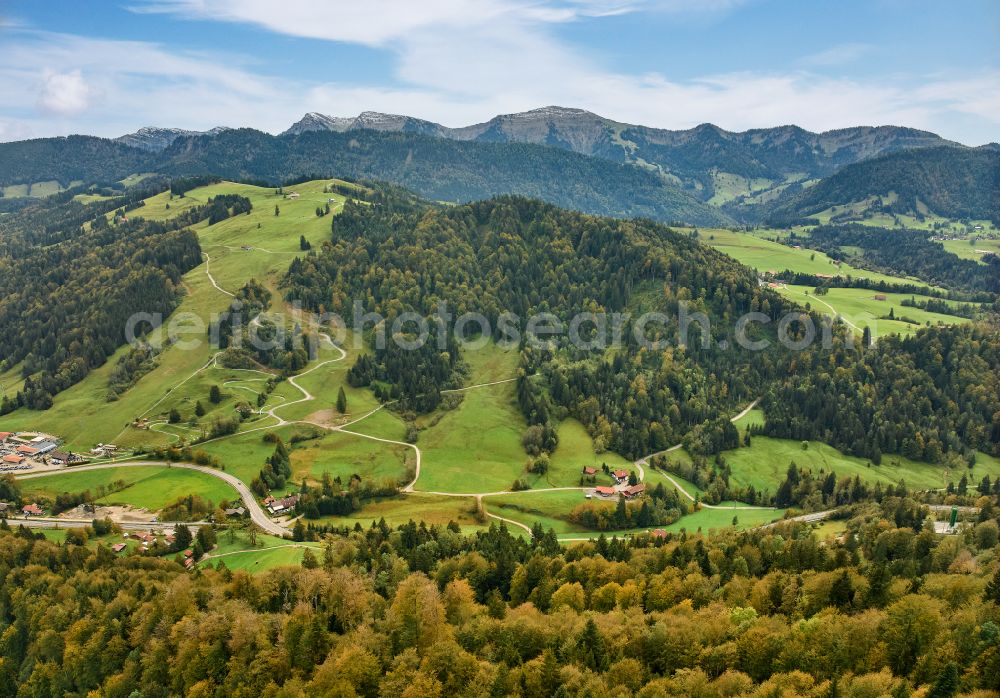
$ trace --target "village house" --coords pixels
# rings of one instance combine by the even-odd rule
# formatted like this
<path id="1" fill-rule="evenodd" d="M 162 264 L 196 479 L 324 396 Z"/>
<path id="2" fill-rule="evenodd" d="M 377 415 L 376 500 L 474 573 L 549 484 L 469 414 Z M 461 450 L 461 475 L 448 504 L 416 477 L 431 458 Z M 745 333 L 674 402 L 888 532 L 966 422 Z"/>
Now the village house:
<path id="1" fill-rule="evenodd" d="M 15 454 L 8 454 L 3 456 L 3 463 L 6 464 L 21 465 L 25 461 L 25 457 Z"/>
<path id="2" fill-rule="evenodd" d="M 70 463 L 73 456 L 70 452 L 53 451 L 50 456 L 50 462 L 55 465 L 66 465 Z"/>
<path id="3" fill-rule="evenodd" d="M 656 529 L 651 532 L 651 536 L 655 538 L 664 539 L 667 537 L 667 532 L 663 529 Z"/>
<path id="4" fill-rule="evenodd" d="M 33 447 L 25 445 L 21 445 L 23 446 L 19 446 L 15 449 L 17 453 L 26 456 L 32 456 L 38 453 L 37 449 Z"/>
<path id="5" fill-rule="evenodd" d="M 126 543 L 118 543 L 114 545 L 113 544 L 112 549 L 114 553 L 120 553 L 128 548 Z"/>
<path id="6" fill-rule="evenodd" d="M 287 512 L 295 507 L 299 499 L 299 494 L 293 494 L 279 500 L 269 497 L 264 500 L 268 511 L 273 515 Z M 270 502 L 266 501 L 270 498 Z"/>
<path id="7" fill-rule="evenodd" d="M 35 503 L 31 503 L 22 507 L 22 514 L 27 517 L 30 516 L 40 516 L 44 514 L 44 511 Z"/>
<path id="8" fill-rule="evenodd" d="M 132 537 L 142 542 L 142 547 L 147 548 L 157 542 L 157 538 L 155 534 L 148 532 L 140 532 L 132 534 Z"/>
<path id="9" fill-rule="evenodd" d="M 639 496 L 643 494 L 645 490 L 645 485 L 640 483 L 635 485 L 624 488 L 622 492 L 626 498 L 631 499 Z"/>
<path id="10" fill-rule="evenodd" d="M 622 469 L 615 469 L 612 474 L 613 478 L 619 483 L 623 483 L 628 481 L 629 477 L 629 471 Z"/>
<path id="11" fill-rule="evenodd" d="M 229 508 L 224 510 L 225 516 L 230 518 L 239 517 L 243 517 L 247 510 L 243 507 L 236 507 L 234 508 Z"/>
<path id="12" fill-rule="evenodd" d="M 602 497 L 612 497 L 617 493 L 613 487 L 605 486 L 598 486 L 594 488 L 594 493 Z"/>
<path id="13" fill-rule="evenodd" d="M 0 443 L 3 443 L 7 441 L 7 439 L 13 435 L 11 432 L 0 432 Z"/>
<path id="14" fill-rule="evenodd" d="M 582 471 L 584 476 L 593 476 L 596 474 L 597 470 L 595 467 L 585 466 Z"/>
<path id="15" fill-rule="evenodd" d="M 874 300 L 879 301 L 885 301 L 888 297 L 884 294 L 877 294 L 874 296 Z"/>

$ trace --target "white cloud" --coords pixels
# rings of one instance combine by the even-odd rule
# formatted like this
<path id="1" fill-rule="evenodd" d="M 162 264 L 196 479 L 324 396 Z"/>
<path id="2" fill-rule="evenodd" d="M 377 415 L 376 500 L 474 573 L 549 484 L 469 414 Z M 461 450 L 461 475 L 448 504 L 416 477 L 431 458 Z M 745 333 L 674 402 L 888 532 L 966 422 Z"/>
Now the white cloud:
<path id="1" fill-rule="evenodd" d="M 257 0 L 166 0 L 142 9 L 258 25 L 285 34 L 381 47 L 392 54 L 395 81 L 380 86 L 351 84 L 346 79 L 327 83 L 263 76 L 259 64 L 243 56 L 171 51 L 153 43 L 103 40 L 23 30 L 0 48 L 0 99 L 8 124 L 0 136 L 29 127 L 37 136 L 72 131 L 116 135 L 150 124 L 202 129 L 221 124 L 281 131 L 308 110 L 347 117 L 365 109 L 404 113 L 458 127 L 496 115 L 552 104 L 585 108 L 616 120 L 668 128 L 687 128 L 706 121 L 734 130 L 794 123 L 815 131 L 858 125 L 898 124 L 933 130 L 966 143 L 995 140 L 1000 121 L 1000 72 L 994 70 L 956 80 L 949 76 L 842 79 L 804 69 L 770 73 L 723 73 L 680 82 L 658 72 L 639 75 L 609 70 L 590 55 L 558 39 L 553 30 L 557 23 L 624 12 L 657 11 L 680 13 L 730 11 L 742 0 L 547 0 L 429 0 L 423 3 L 384 0 L 349 5 L 286 0 L 278 6 Z M 36 113 L 43 101 L 30 101 L 52 77 L 77 73 L 86 88 L 69 107 Z M 845 44 L 838 57 L 829 51 L 814 56 L 812 66 L 827 65 L 862 49 Z"/>
<path id="2" fill-rule="evenodd" d="M 79 69 L 64 73 L 59 73 L 48 70 L 42 74 L 41 87 L 37 103 L 40 109 L 62 116 L 71 116 L 81 113 L 87 108 L 91 95 L 91 89 Z"/>
<path id="3" fill-rule="evenodd" d="M 356 43 L 371 46 L 383 46 L 392 41 L 405 39 L 409 33 L 432 26 L 443 32 L 484 24 L 512 10 L 504 0 L 423 0 L 417 3 L 410 0 L 367 0 L 346 6 L 338 2 L 315 2 L 311 0 L 284 0 L 279 4 L 266 0 L 163 0 L 131 8 L 137 11 L 167 13 L 189 19 L 207 19 L 252 24 L 280 33 L 299 37 Z"/>
<path id="4" fill-rule="evenodd" d="M 221 124 L 254 125 L 265 128 L 285 128 L 287 116 L 301 109 L 297 97 L 306 89 L 291 82 L 262 77 L 252 72 L 246 59 L 231 55 L 170 52 L 161 46 L 146 42 L 102 40 L 63 34 L 25 30 L 10 34 L 10 40 L 0 44 L 0 103 L 8 125 L 5 132 L 29 132 L 35 136 L 83 132 L 109 136 L 119 135 L 143 125 L 165 125 L 197 129 Z"/>
<path id="5" fill-rule="evenodd" d="M 983 90 L 997 94 L 1000 79 L 994 71 L 973 80 L 844 80 L 801 70 L 778 74 L 732 73 L 679 82 L 661 74 L 637 75 L 607 71 L 585 53 L 557 39 L 552 27 L 569 21 L 632 12 L 668 13 L 672 15 L 720 15 L 746 4 L 749 0 L 427 0 L 419 4 L 406 0 L 374 0 L 350 4 L 287 0 L 278 8 L 265 0 L 156 0 L 139 8 L 183 17 L 245 23 L 288 35 L 382 47 L 395 55 L 398 86 L 375 88 L 338 84 L 312 86 L 308 92 L 308 109 L 348 115 L 366 108 L 408 113 L 454 126 L 489 118 L 493 115 L 551 104 L 583 107 L 615 119 L 679 129 L 709 120 L 733 130 L 792 122 L 816 131 L 858 124 L 903 124 L 937 130 L 947 128 L 949 111 L 958 110 L 995 126 L 1000 118 Z M 829 68 L 861 58 L 870 46 L 847 43 L 802 59 L 803 68 Z M 953 138 L 976 139 L 952 133 Z"/>

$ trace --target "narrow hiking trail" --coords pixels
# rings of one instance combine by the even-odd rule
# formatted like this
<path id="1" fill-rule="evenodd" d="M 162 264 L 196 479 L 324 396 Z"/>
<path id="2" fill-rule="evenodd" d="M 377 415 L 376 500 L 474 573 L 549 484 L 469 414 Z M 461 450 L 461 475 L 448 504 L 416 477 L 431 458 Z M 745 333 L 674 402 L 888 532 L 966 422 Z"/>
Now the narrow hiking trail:
<path id="1" fill-rule="evenodd" d="M 818 301 L 828 308 L 834 314 L 834 318 L 842 321 L 858 333 L 863 333 L 863 329 L 846 319 L 836 308 L 826 301 L 818 296 L 807 294 L 785 286 L 786 290 L 787 290 L 812 300 Z"/>
<path id="2" fill-rule="evenodd" d="M 210 265 L 211 257 L 203 251 L 202 254 L 205 258 L 205 272 L 210 282 L 215 289 L 230 297 L 234 297 L 234 294 L 226 290 L 219 285 L 210 270 Z"/>
<path id="3" fill-rule="evenodd" d="M 516 526 L 530 533 L 531 528 L 520 522 L 489 512 L 483 501 L 485 497 L 505 495 L 568 491 L 586 492 L 594 488 L 569 486 L 539 488 L 517 492 L 506 490 L 483 492 L 449 492 L 415 489 L 421 474 L 424 454 L 416 444 L 372 435 L 348 428 L 393 404 L 387 402 L 342 424 L 336 425 L 321 424 L 305 419 L 287 419 L 278 413 L 293 405 L 302 404 L 317 399 L 308 389 L 300 383 L 301 379 L 326 366 L 343 361 L 349 354 L 335 343 L 328 333 L 318 332 L 327 347 L 336 351 L 339 356 L 321 361 L 302 372 L 286 379 L 288 383 L 301 393 L 301 397 L 291 400 L 281 396 L 273 396 L 280 404 L 259 408 L 256 414 L 272 418 L 272 423 L 204 441 L 208 443 L 235 436 L 295 424 L 306 424 L 332 432 L 336 432 L 413 450 L 413 478 L 400 489 L 403 494 L 421 493 L 429 495 L 477 499 L 487 517 Z M 256 369 L 226 369 L 260 375 L 260 377 L 228 380 L 222 384 L 235 389 L 256 393 L 252 387 L 240 384 L 266 381 L 277 377 L 272 373 Z M 218 368 L 216 352 L 206 363 L 169 390 L 139 416 L 145 416 L 188 381 L 209 368 Z M 681 449 L 681 444 L 676 444 L 668 449 L 642 457 L 633 462 L 639 482 L 645 482 L 649 460 L 653 456 Z M 458 393 L 517 381 L 517 376 L 457 388 L 442 390 L 441 393 Z M 158 421 L 150 425 L 151 430 L 167 435 L 178 441 L 182 439 L 180 435 L 164 430 L 166 422 Z M 668 474 L 660 474 L 687 498 L 696 501 L 677 480 Z M 773 509 L 746 505 L 724 507 L 700 503 L 705 508 L 734 510 L 745 509 Z M 209 270 L 210 257 L 206 254 L 206 274 L 214 287 L 228 296 L 234 295 L 219 286 Z M 731 419 L 736 422 L 757 406 L 759 400 L 754 400 Z M 288 532 L 285 528 L 269 520 L 269 527 L 264 530 Z M 258 251 L 271 253 L 260 248 L 254 248 Z M 260 516 L 267 517 L 261 509 Z"/>

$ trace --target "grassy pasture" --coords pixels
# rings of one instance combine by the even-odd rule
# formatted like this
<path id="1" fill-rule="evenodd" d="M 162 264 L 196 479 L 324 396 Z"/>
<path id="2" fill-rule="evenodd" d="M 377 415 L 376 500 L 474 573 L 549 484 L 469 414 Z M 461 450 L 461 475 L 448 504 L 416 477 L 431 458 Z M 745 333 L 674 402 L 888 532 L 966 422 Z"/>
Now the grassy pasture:
<path id="1" fill-rule="evenodd" d="M 963 259 L 970 259 L 981 261 L 985 255 L 984 251 L 1000 255 L 1000 239 L 980 238 L 972 244 L 966 239 L 958 239 L 946 240 L 942 242 L 945 250 L 954 254 Z"/>
<path id="2" fill-rule="evenodd" d="M 29 499 L 40 497 L 54 498 L 58 494 L 66 492 L 75 493 L 90 490 L 94 494 L 99 486 L 108 487 L 113 481 L 122 480 L 128 484 L 125 489 L 107 495 L 96 501 L 102 504 L 124 504 L 156 511 L 184 496 L 191 494 L 207 499 L 218 505 L 221 500 L 238 500 L 238 495 L 232 487 L 220 479 L 195 471 L 170 467 L 122 466 L 122 467 L 70 472 L 57 471 L 58 474 L 21 481 L 23 497 Z"/>
<path id="3" fill-rule="evenodd" d="M 422 469 L 416 488 L 425 491 L 465 492 L 508 490 L 516 478 L 524 476 L 527 457 L 521 444 L 521 437 L 526 425 L 515 401 L 514 382 L 467 390 L 460 405 L 455 409 L 430 416 L 437 420 L 432 423 L 426 416 L 419 419 L 417 424 L 427 424 L 420 433 L 417 445 L 422 451 Z"/>
<path id="4" fill-rule="evenodd" d="M 838 266 L 824 253 L 804 248 L 799 249 L 763 238 L 777 231 L 762 231 L 755 235 L 723 229 L 699 229 L 699 240 L 731 256 L 740 262 L 761 272 L 771 271 L 779 273 L 787 269 L 801 273 L 816 274 L 842 275 L 896 283 L 906 281 L 899 278 L 853 267 L 845 263 Z"/>
<path id="5" fill-rule="evenodd" d="M 546 478 L 547 486 L 579 486 L 582 468 L 586 466 L 596 467 L 599 471 L 597 484 L 604 484 L 608 478 L 601 473 L 601 466 L 605 463 L 612 469 L 618 468 L 635 469 L 632 462 L 616 453 L 611 452 L 595 453 L 592 439 L 580 422 L 571 418 L 565 418 L 558 427 L 559 443 L 551 458 L 549 471 Z"/>
<path id="6" fill-rule="evenodd" d="M 895 293 L 882 293 L 868 289 L 846 288 L 831 288 L 826 295 L 817 296 L 812 287 L 789 285 L 777 290 L 782 294 L 803 305 L 809 303 L 812 308 L 840 316 L 860 329 L 870 327 L 875 338 L 894 333 L 909 335 L 926 325 L 969 323 L 969 319 L 933 312 L 913 307 L 906 307 L 901 304 L 904 299 L 928 300 L 925 296 Z M 921 324 L 914 324 L 897 319 L 893 320 L 883 318 L 889 314 L 891 308 L 895 318 L 907 317 Z M 962 304 L 952 301 L 946 301 L 953 307 Z M 885 296 L 885 300 L 876 300 L 878 295 Z"/>
<path id="7" fill-rule="evenodd" d="M 331 216 L 316 217 L 315 208 L 335 198 L 334 213 L 342 206 L 343 196 L 321 192 L 328 180 L 298 184 L 294 189 L 302 196 L 298 200 L 284 199 L 274 189 L 224 182 L 188 192 L 185 197 L 171 200 L 168 191 L 153 197 L 132 215 L 154 220 L 165 219 L 219 194 L 234 193 L 250 197 L 254 207 L 249 214 L 231 218 L 209 227 L 203 223 L 196 227 L 203 250 L 211 257 L 208 267 L 221 288 L 233 292 L 253 277 L 272 287 L 299 250 L 299 235 L 303 235 L 316 247 L 330 235 Z M 198 341 L 194 347 L 182 348 L 179 343 L 166 348 L 159 358 L 159 365 L 114 402 L 107 402 L 107 380 L 118 358 L 128 350 L 124 346 L 102 366 L 90 373 L 83 381 L 56 396 L 53 408 L 44 412 L 20 410 L 4 417 L 5 430 L 39 429 L 64 437 L 69 448 L 81 451 L 99 441 L 113 441 L 125 446 L 168 443 L 174 440 L 162 432 L 130 429 L 126 426 L 137 416 L 163 414 L 171 403 L 190 404 L 205 394 L 210 377 L 200 378 L 199 373 L 214 353 L 205 341 Z M 226 308 L 231 298 L 211 285 L 204 262 L 183 277 L 185 296 L 170 320 L 181 333 L 181 339 L 203 339 L 209 319 Z M 150 336 L 153 341 L 163 339 L 163 328 Z M 280 294 L 276 294 L 273 305 L 280 308 Z M 274 206 L 278 205 L 282 214 L 274 217 Z M 302 395 L 291 388 L 292 400 Z M 243 244 L 254 249 L 243 251 Z"/>
<path id="8" fill-rule="evenodd" d="M 567 520 L 567 516 L 574 507 L 582 503 L 599 500 L 586 500 L 583 491 L 526 492 L 483 498 L 489 512 L 524 524 L 530 527 L 539 522 L 545 530 L 552 528 L 560 538 L 599 536 L 600 532 L 590 531 Z M 784 512 L 780 510 L 722 509 L 707 509 L 703 508 L 682 518 L 673 524 L 658 527 L 669 531 L 718 529 L 732 526 L 733 517 L 737 517 L 737 527 L 744 528 L 760 525 L 782 517 Z M 609 536 L 643 532 L 649 529 L 632 529 L 605 533 Z M 615 501 L 607 501 L 604 506 L 615 508 Z"/>
<path id="9" fill-rule="evenodd" d="M 399 497 L 367 502 L 361 510 L 344 517 L 329 517 L 319 520 L 323 523 L 352 527 L 359 524 L 366 529 L 383 518 L 391 528 L 411 521 L 424 522 L 428 525 L 437 525 L 444 526 L 453 521 L 459 524 L 463 531 L 467 533 L 488 528 L 489 522 L 481 524 L 474 515 L 474 498 L 441 496 L 418 492 Z"/>
<path id="10" fill-rule="evenodd" d="M 801 468 L 806 468 L 815 472 L 834 472 L 840 477 L 856 475 L 868 483 L 880 482 L 884 485 L 894 485 L 903 479 L 910 488 L 929 489 L 946 487 L 948 480 L 956 482 L 961 478 L 961 472 L 947 470 L 941 466 L 913 461 L 897 455 L 884 455 L 880 466 L 870 465 L 867 459 L 851 456 L 820 442 L 808 442 L 808 448 L 802 449 L 801 442 L 757 436 L 752 439 L 751 446 L 727 451 L 722 454 L 732 469 L 731 483 L 740 487 L 751 484 L 759 491 L 774 491 L 783 480 L 789 464 L 792 460 Z M 1000 474 L 1000 461 L 981 455 L 976 465 L 969 473 L 970 482 L 977 482 L 987 473 L 993 478 Z"/>

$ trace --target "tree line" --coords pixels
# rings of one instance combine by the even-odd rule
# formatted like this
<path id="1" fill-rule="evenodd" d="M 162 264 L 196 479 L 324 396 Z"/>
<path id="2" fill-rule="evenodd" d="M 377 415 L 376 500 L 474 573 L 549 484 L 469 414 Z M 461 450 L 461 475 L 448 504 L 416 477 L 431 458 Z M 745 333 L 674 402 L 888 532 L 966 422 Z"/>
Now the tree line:
<path id="1" fill-rule="evenodd" d="M 536 527 L 530 539 L 514 537 L 501 525 L 464 536 L 457 524 L 389 526 L 383 521 L 322 537 L 319 547 L 306 548 L 301 563 L 257 574 L 228 570 L 224 560 L 191 573 L 168 557 L 112 554 L 103 538 L 88 542 L 70 534 L 62 545 L 26 529 L 0 524 L 0 691 L 11 696 L 294 696 L 434 697 L 443 696 L 664 696 L 883 695 L 992 695 L 1000 689 L 1000 573 L 993 555 L 998 539 L 996 500 L 983 496 L 979 513 L 957 536 L 934 535 L 925 508 L 906 497 L 888 497 L 881 503 L 848 508 L 840 536 L 822 539 L 803 523 L 707 536 L 692 531 L 597 540 L 560 547 L 553 534 Z M 188 535 L 189 544 L 210 548 L 215 535 L 196 542 Z"/>

